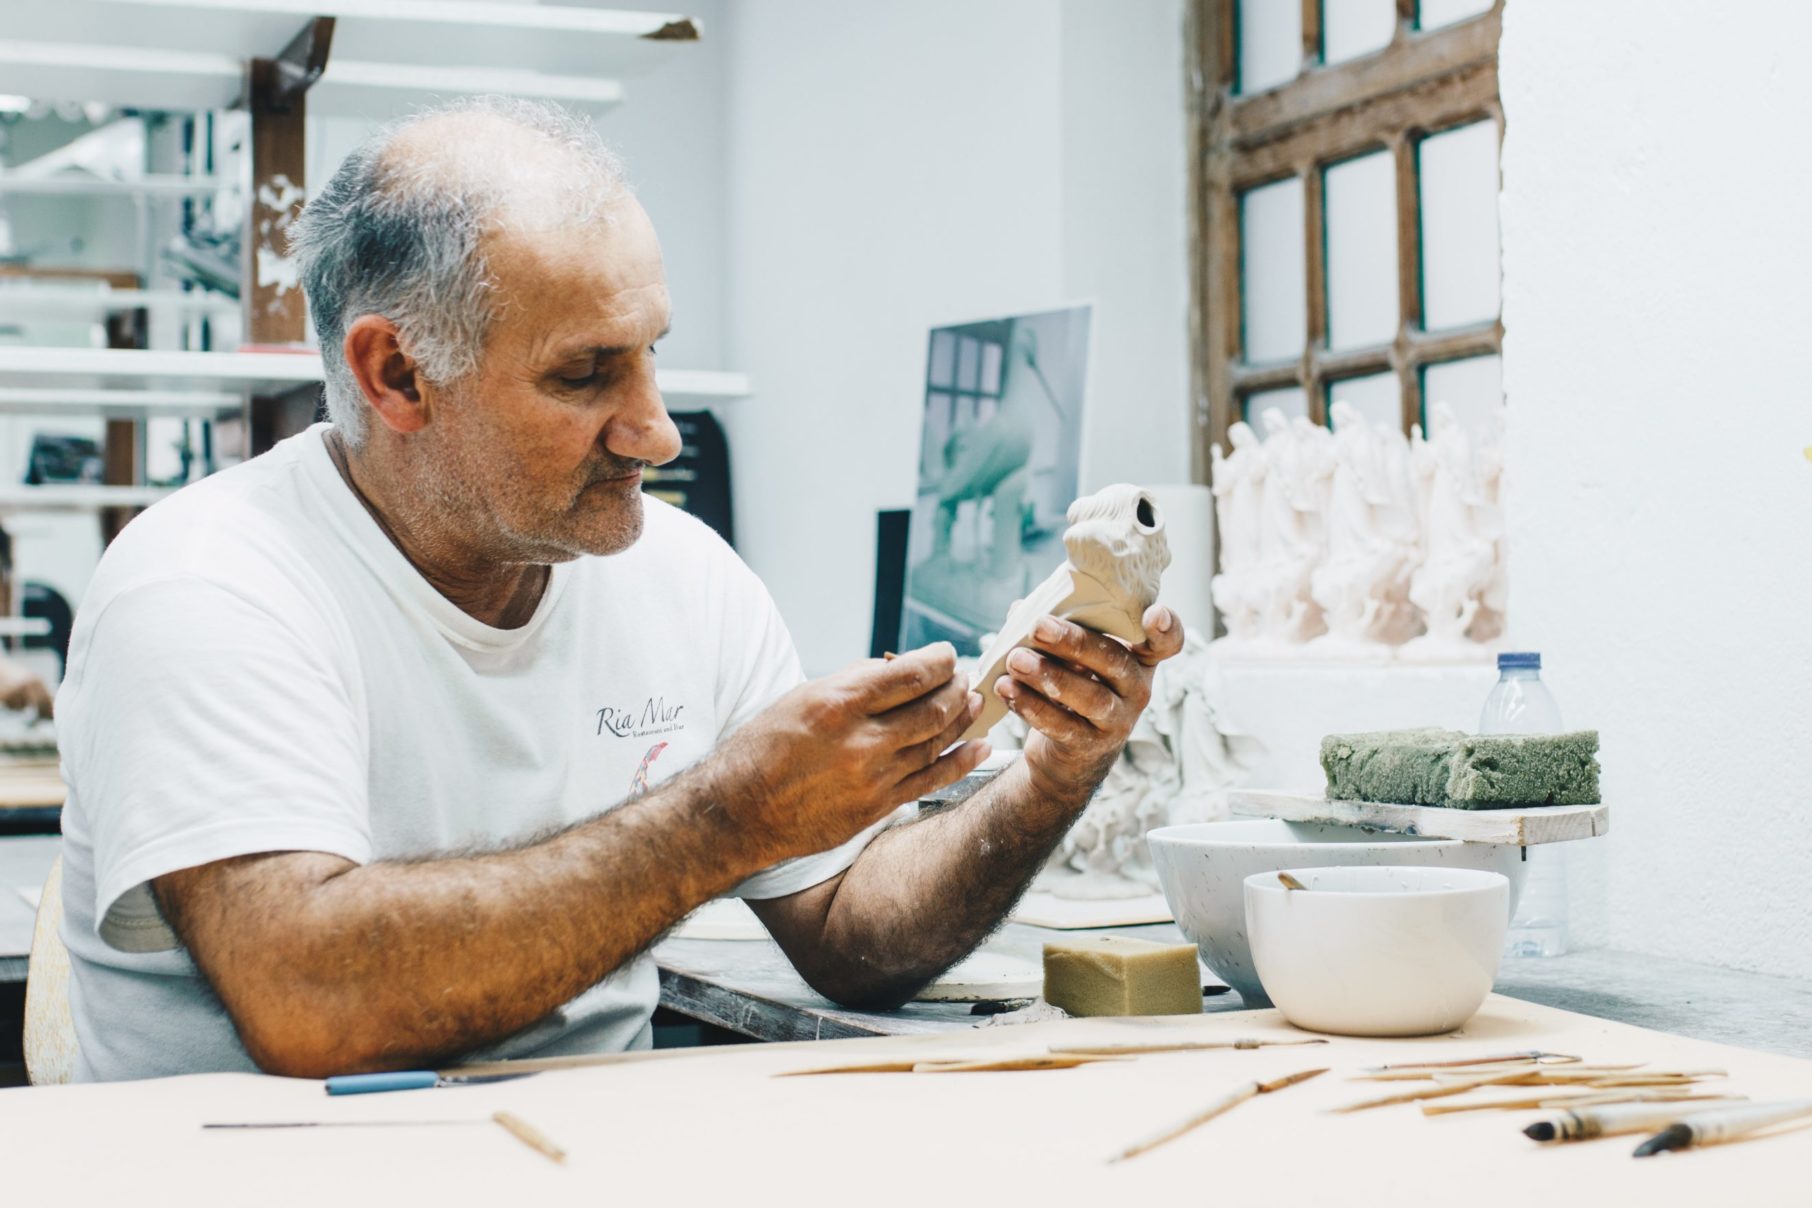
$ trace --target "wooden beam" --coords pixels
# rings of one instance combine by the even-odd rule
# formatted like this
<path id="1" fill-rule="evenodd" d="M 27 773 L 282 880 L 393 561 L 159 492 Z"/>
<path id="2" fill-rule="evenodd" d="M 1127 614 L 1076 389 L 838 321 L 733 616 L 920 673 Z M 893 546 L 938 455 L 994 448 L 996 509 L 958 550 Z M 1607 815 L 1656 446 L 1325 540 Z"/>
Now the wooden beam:
<path id="1" fill-rule="evenodd" d="M 1245 189 L 1289 173 L 1303 164 L 1347 157 L 1365 150 L 1387 146 L 1394 136 L 1407 132 L 1419 135 L 1488 116 L 1498 94 L 1496 61 L 1488 60 L 1377 98 L 1354 102 L 1321 122 L 1294 125 L 1275 136 L 1248 143 L 1235 140 L 1229 148 L 1235 189 Z"/>
<path id="2" fill-rule="evenodd" d="M 1392 362 L 1399 376 L 1401 429 L 1406 432 L 1421 419 L 1420 374 L 1409 362 L 1408 353 L 1413 335 L 1420 331 L 1422 316 L 1422 260 L 1418 157 L 1416 143 L 1405 134 L 1400 133 L 1393 137 L 1390 147 L 1395 170 L 1398 266 L 1399 321 Z"/>
<path id="3" fill-rule="evenodd" d="M 306 339 L 306 304 L 287 246 L 287 232 L 306 200 L 306 161 L 305 142 L 307 90 L 325 70 L 334 26 L 333 18 L 312 18 L 274 59 L 254 58 L 248 66 L 247 104 L 252 124 L 251 154 L 252 186 L 244 250 L 244 307 L 247 343 L 258 345 L 300 344 Z M 276 398 L 258 397 L 251 400 L 248 430 L 250 456 L 261 453 L 294 426 L 289 408 Z"/>
<path id="4" fill-rule="evenodd" d="M 1250 148 L 1286 135 L 1291 129 L 1352 107 L 1355 98 L 1379 98 L 1419 88 L 1430 81 L 1486 63 L 1495 64 L 1501 26 L 1501 4 L 1477 18 L 1432 32 L 1400 31 L 1387 53 L 1367 56 L 1328 67 L 1313 67 L 1288 85 L 1233 101 L 1231 132 L 1235 146 Z"/>
<path id="5" fill-rule="evenodd" d="M 1314 423 L 1326 423 L 1326 417 L 1319 360 L 1328 345 L 1328 313 L 1324 174 L 1319 164 L 1309 164 L 1300 169 L 1305 205 L 1305 273 L 1307 327 L 1301 365 L 1301 381 L 1305 391 L 1308 415 Z"/>

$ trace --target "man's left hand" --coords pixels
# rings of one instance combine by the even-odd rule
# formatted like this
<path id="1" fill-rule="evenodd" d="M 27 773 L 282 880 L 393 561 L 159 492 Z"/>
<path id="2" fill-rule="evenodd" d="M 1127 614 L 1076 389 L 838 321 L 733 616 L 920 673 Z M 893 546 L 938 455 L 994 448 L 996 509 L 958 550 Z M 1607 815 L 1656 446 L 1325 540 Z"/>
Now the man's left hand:
<path id="1" fill-rule="evenodd" d="M 1149 699 L 1155 665 L 1179 652 L 1184 641 L 1181 619 L 1165 606 L 1153 606 L 1142 616 L 1147 641 L 1133 647 L 1054 616 L 1039 619 L 1031 637 L 1031 647 L 1016 648 L 1007 658 L 1007 673 L 996 680 L 995 691 L 1031 728 L 1025 747 L 1026 768 L 1042 792 L 1062 800 L 1092 792 L 1120 752 Z"/>

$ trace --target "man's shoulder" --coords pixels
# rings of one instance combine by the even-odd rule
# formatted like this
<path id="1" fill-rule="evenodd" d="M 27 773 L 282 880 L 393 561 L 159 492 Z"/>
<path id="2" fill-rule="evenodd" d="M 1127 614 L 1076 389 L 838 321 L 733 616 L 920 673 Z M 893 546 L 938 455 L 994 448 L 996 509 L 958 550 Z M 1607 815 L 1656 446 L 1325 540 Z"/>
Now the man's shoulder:
<path id="1" fill-rule="evenodd" d="M 147 581 L 191 580 L 252 591 L 275 580 L 292 579 L 297 568 L 308 564 L 307 547 L 322 540 L 318 525 L 310 519 L 297 442 L 310 437 L 305 433 L 260 456 L 186 486 L 140 513 L 108 546 L 84 600 L 85 606 Z"/>

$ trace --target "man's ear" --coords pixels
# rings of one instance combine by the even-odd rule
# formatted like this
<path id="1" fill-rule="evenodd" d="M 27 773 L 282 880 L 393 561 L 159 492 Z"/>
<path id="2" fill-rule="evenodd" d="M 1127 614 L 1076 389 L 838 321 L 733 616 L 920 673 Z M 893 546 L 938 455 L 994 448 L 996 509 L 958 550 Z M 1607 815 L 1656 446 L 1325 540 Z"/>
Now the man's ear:
<path id="1" fill-rule="evenodd" d="M 347 329 L 343 344 L 343 356 L 370 406 L 391 430 L 404 434 L 420 430 L 427 422 L 427 409 L 417 364 L 401 348 L 399 331 L 391 320 L 375 314 L 365 314 L 356 319 Z"/>

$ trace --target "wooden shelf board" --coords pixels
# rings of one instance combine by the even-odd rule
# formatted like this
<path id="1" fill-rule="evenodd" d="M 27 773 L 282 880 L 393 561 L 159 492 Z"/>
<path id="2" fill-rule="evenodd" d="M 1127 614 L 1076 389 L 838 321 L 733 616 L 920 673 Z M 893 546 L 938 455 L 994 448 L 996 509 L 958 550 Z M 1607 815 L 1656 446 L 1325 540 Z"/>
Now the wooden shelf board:
<path id="1" fill-rule="evenodd" d="M 55 43 L 0 42 L 0 78 L 23 95 L 63 101 L 97 100 L 116 105 L 173 110 L 220 109 L 237 105 L 243 91 L 244 63 L 229 56 L 159 49 L 125 51 L 118 47 Z M 620 104 L 625 91 L 616 79 L 599 74 L 559 73 L 485 64 L 451 65 L 393 63 L 334 57 L 309 95 L 309 114 L 384 119 L 445 98 L 468 95 L 501 94 L 543 98 L 598 111 Z"/>
<path id="2" fill-rule="evenodd" d="M 696 38 L 697 24 L 678 14 L 488 0 L 60 0 L 49 4 L 19 5 L 8 17 L 8 39 L 132 48 L 136 52 L 174 52 L 227 59 L 241 65 L 253 57 L 274 57 L 315 15 L 336 19 L 327 79 L 335 60 L 448 68 L 485 67 L 573 76 L 611 77 L 642 72 L 664 60 L 679 45 Z"/>
<path id="3" fill-rule="evenodd" d="M 0 386 L 96 390 L 129 387 L 166 392 L 217 392 L 226 387 L 245 394 L 276 394 L 321 381 L 321 359 L 316 353 L 254 352 L 178 352 L 73 348 L 0 347 Z M 660 370 L 656 380 L 671 407 L 733 400 L 752 392 L 748 375 L 723 371 Z"/>
<path id="4" fill-rule="evenodd" d="M 217 391 L 192 391 L 0 386 L 0 413 L 20 415 L 95 415 L 113 418 L 136 418 L 156 416 L 214 418 L 241 411 L 246 403 L 242 394 Z"/>
<path id="5" fill-rule="evenodd" d="M 243 92 L 245 68 L 242 61 L 225 55 L 111 45 L 29 41 L 15 38 L 9 30 L 9 38 L 0 39 L 0 77 L 9 91 L 49 101 L 97 101 L 113 105 L 175 111 L 230 108 L 238 102 Z M 58 12 L 61 5 L 37 5 L 21 11 Z M 115 30 L 108 29 L 108 37 L 118 36 Z"/>
<path id="6" fill-rule="evenodd" d="M 237 300 L 216 293 L 196 291 L 124 289 L 114 290 L 28 283 L 14 286 L 0 281 L 0 319 L 17 321 L 47 318 L 87 318 L 98 322 L 113 314 L 134 309 L 213 314 L 238 313 L 240 306 Z"/>
<path id="7" fill-rule="evenodd" d="M 115 180 L 79 175 L 64 175 L 42 178 L 17 179 L 0 173 L 0 194 L 54 196 L 137 195 L 160 196 L 189 196 L 214 193 L 223 186 L 220 178 L 205 176 L 150 175 L 134 180 Z M 0 63 L 5 63 L 6 48 L 0 44 Z"/>
<path id="8" fill-rule="evenodd" d="M 33 347 L 0 348 L 0 385 L 28 387 L 135 387 L 143 389 L 208 391 L 229 388 L 248 394 L 279 394 L 321 380 L 320 358 L 314 353 L 263 353 L 163 351 Z"/>
<path id="9" fill-rule="evenodd" d="M 141 507 L 148 506 L 168 496 L 177 488 L 141 486 L 112 486 L 77 484 L 47 484 L 43 485 L 11 485 L 0 487 L 0 511 L 91 510 L 109 507 Z"/>
<path id="10" fill-rule="evenodd" d="M 1610 816 L 1606 804 L 1519 809 L 1477 810 L 1346 801 L 1328 801 L 1324 797 L 1252 790 L 1233 790 L 1229 796 L 1230 811 L 1234 816 L 1277 818 L 1285 821 L 1333 823 L 1398 833 L 1503 845 L 1528 846 L 1590 838 L 1608 833 Z"/>

